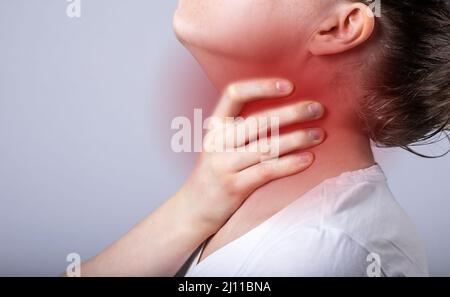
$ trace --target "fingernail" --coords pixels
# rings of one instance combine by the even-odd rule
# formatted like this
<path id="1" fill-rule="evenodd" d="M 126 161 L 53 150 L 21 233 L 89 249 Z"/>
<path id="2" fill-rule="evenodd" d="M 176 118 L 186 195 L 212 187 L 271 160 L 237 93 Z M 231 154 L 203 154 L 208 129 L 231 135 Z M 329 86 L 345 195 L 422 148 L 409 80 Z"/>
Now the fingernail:
<path id="1" fill-rule="evenodd" d="M 323 113 L 323 106 L 321 104 L 317 103 L 313 103 L 308 106 L 308 108 L 310 113 L 313 118 L 315 118 L 320 117 Z"/>
<path id="2" fill-rule="evenodd" d="M 313 141 L 318 141 L 322 139 L 323 135 L 323 133 L 321 129 L 311 129 L 309 132 L 311 139 L 315 140 Z"/>
<path id="3" fill-rule="evenodd" d="M 291 91 L 292 91 L 293 86 L 291 82 L 283 80 L 281 80 L 276 82 L 276 88 L 279 93 L 287 93 Z"/>
<path id="4" fill-rule="evenodd" d="M 305 163 L 309 163 L 313 160 L 313 156 L 312 153 L 302 153 L 298 155 L 300 162 Z"/>

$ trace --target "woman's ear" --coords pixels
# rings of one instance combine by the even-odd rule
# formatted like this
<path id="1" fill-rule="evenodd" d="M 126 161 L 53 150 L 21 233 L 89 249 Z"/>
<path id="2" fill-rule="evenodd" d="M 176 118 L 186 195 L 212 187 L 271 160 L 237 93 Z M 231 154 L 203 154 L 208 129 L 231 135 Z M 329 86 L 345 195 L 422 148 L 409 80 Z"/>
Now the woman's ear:
<path id="1" fill-rule="evenodd" d="M 370 8 L 366 5 L 362 3 L 353 3 L 349 4 L 340 4 L 325 21 L 320 24 L 318 29 L 313 34 L 309 42 L 309 51 L 314 55 L 328 55 L 341 53 L 356 47 L 368 40 L 374 31 L 375 23 L 375 17 Z"/>

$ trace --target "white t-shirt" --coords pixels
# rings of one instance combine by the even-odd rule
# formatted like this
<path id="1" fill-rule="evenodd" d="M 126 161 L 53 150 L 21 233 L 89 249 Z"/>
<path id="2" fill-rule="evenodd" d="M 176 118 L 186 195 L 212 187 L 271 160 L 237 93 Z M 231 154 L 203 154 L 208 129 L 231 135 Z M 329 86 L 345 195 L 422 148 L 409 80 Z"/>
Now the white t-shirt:
<path id="1" fill-rule="evenodd" d="M 428 272 L 423 245 L 413 224 L 396 201 L 388 187 L 386 178 L 381 168 L 376 165 L 366 169 L 344 173 L 339 176 L 326 180 L 249 232 L 221 248 L 198 263 L 202 247 L 196 253 L 189 264 L 186 276 L 223 276 L 227 277 L 240 276 L 395 276 L 427 276 Z"/>

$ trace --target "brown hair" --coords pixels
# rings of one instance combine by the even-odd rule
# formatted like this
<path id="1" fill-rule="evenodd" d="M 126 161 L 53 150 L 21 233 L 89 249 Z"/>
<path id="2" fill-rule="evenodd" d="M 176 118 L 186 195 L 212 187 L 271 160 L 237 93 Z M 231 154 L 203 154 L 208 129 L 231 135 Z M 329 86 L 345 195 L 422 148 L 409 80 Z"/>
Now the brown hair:
<path id="1" fill-rule="evenodd" d="M 415 153 L 410 146 L 419 143 L 430 143 L 438 137 L 443 135 L 448 139 L 450 112 L 450 6 L 449 1 L 431 0 L 380 0 L 382 6 L 381 17 L 377 19 L 376 40 L 379 50 L 377 54 L 376 64 L 372 65 L 367 95 L 360 113 L 361 118 L 371 139 L 379 146 L 388 147 L 401 147 Z"/>

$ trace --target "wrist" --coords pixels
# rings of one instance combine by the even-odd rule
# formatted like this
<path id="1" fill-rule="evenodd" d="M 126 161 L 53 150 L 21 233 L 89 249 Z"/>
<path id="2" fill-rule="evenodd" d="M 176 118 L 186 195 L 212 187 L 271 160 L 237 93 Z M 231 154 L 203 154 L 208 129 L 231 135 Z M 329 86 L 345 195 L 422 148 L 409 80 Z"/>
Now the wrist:
<path id="1" fill-rule="evenodd" d="M 177 210 L 175 219 L 177 223 L 177 227 L 181 232 L 194 233 L 198 234 L 200 236 L 205 237 L 204 240 L 205 240 L 210 236 L 217 232 L 220 227 L 221 226 L 217 227 L 218 223 L 208 216 L 207 211 L 203 210 L 196 202 L 187 191 L 182 189 L 177 194 L 172 197 L 174 204 L 177 205 Z"/>

